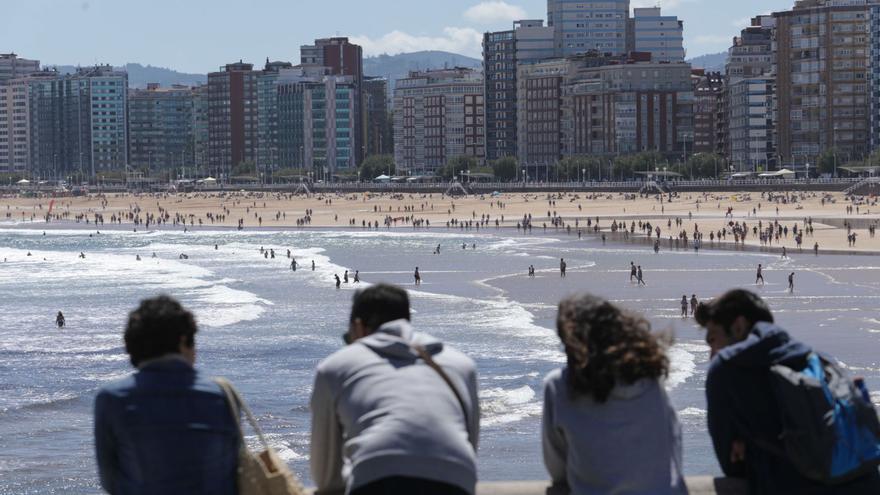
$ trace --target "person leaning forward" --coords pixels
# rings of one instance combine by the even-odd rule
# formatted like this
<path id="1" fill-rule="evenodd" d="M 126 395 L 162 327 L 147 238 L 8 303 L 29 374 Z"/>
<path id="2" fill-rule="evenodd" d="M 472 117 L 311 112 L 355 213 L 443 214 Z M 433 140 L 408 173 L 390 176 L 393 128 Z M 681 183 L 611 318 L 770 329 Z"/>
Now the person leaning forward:
<path id="1" fill-rule="evenodd" d="M 355 293 L 348 332 L 344 336 L 347 346 L 326 358 L 317 367 L 312 398 L 311 473 L 319 494 L 342 493 L 357 495 L 388 494 L 474 494 L 477 476 L 475 462 L 479 431 L 479 413 L 476 366 L 470 358 L 427 334 L 415 331 L 410 322 L 410 308 L 407 293 L 398 287 L 380 284 Z"/>

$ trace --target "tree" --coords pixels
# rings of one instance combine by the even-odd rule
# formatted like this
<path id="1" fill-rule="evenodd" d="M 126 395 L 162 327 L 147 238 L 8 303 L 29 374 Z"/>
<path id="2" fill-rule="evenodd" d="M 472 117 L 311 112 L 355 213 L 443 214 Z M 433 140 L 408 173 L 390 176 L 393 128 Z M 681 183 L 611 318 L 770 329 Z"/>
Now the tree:
<path id="1" fill-rule="evenodd" d="M 837 152 L 834 148 L 823 150 L 817 161 L 818 172 L 821 174 L 833 174 L 836 168 Z"/>
<path id="2" fill-rule="evenodd" d="M 496 179 L 503 181 L 508 181 L 516 179 L 518 175 L 518 163 L 515 157 L 504 157 L 492 162 L 491 168 Z"/>
<path id="3" fill-rule="evenodd" d="M 478 162 L 473 157 L 465 156 L 458 156 L 452 158 L 442 167 L 436 172 L 445 179 L 450 180 L 455 177 L 458 177 L 461 172 L 469 170 L 474 171 L 478 168 Z"/>
<path id="4" fill-rule="evenodd" d="M 702 178 L 715 177 L 717 169 L 717 165 L 721 162 L 721 158 L 712 153 L 698 153 L 689 157 L 684 167 L 682 168 L 681 173 L 690 177 L 691 179 L 696 178 Z"/>
<path id="5" fill-rule="evenodd" d="M 370 181 L 381 175 L 387 175 L 392 176 L 396 173 L 396 169 L 393 157 L 390 155 L 371 155 L 364 160 L 360 167 L 360 174 L 361 180 Z"/>
<path id="6" fill-rule="evenodd" d="M 233 168 L 232 173 L 233 176 L 245 176 L 252 175 L 256 174 L 256 166 L 254 162 L 249 160 L 241 162 Z"/>
<path id="7" fill-rule="evenodd" d="M 602 159 L 594 156 L 571 156 L 562 159 L 557 165 L 556 173 L 560 180 L 565 181 L 585 181 L 593 178 L 597 179 L 601 174 L 603 163 Z"/>

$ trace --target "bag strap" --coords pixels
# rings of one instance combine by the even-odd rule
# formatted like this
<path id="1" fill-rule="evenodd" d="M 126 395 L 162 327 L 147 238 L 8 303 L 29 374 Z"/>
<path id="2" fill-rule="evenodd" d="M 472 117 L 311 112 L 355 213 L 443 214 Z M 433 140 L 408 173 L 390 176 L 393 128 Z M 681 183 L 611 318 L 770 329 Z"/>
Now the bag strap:
<path id="1" fill-rule="evenodd" d="M 258 437 L 265 450 L 269 450 L 270 447 L 262 431 L 252 413 L 243 400 L 236 388 L 229 381 L 224 378 L 218 377 L 213 380 L 217 383 L 223 391 L 230 409 L 233 419 L 237 426 L 242 447 L 246 449 L 243 428 L 242 430 L 240 419 L 241 412 L 244 412 L 246 418 Z"/>
<path id="2" fill-rule="evenodd" d="M 452 391 L 456 398 L 461 408 L 464 418 L 466 430 L 470 436 L 470 424 L 468 410 L 460 393 L 448 375 L 433 359 L 423 346 L 412 345 L 412 347 L 421 359 L 430 367 L 439 374 Z"/>

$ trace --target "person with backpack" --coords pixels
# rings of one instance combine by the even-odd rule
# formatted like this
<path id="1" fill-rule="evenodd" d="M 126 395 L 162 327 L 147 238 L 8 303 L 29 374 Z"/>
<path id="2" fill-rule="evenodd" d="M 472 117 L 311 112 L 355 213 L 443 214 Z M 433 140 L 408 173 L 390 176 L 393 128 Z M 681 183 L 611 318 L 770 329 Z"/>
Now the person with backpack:
<path id="1" fill-rule="evenodd" d="M 477 487 L 476 454 L 479 432 L 479 413 L 476 366 L 470 358 L 428 334 L 416 331 L 411 324 L 409 299 L 406 291 L 395 286 L 379 284 L 355 292 L 348 331 L 343 335 L 347 345 L 318 364 L 312 393 L 311 473 L 318 493 L 377 494 L 472 495 Z"/>
<path id="2" fill-rule="evenodd" d="M 829 495 L 833 494 L 864 495 L 880 493 L 880 476 L 876 467 L 880 461 L 880 423 L 864 386 L 850 380 L 831 358 L 813 351 L 809 346 L 790 337 L 788 333 L 775 323 L 768 305 L 753 292 L 737 289 L 697 308 L 696 321 L 707 330 L 706 339 L 712 355 L 706 382 L 708 426 L 719 465 L 727 476 L 747 479 L 751 495 Z"/>
<path id="3" fill-rule="evenodd" d="M 544 402 L 542 420 L 543 455 L 545 464 L 554 486 L 562 493 L 583 494 L 634 494 L 680 495 L 688 493 L 682 472 L 681 428 L 663 383 L 669 369 L 669 361 L 663 345 L 652 332 L 649 322 L 640 315 L 628 312 L 599 297 L 584 294 L 570 297 L 560 302 L 557 319 L 557 332 L 565 350 L 568 366 L 551 372 L 544 381 Z"/>

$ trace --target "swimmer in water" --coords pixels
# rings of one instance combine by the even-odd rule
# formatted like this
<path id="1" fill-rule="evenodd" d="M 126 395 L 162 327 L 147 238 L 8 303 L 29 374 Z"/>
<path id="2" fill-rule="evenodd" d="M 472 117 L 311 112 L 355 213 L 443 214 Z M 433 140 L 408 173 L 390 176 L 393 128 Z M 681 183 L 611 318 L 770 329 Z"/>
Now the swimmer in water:
<path id="1" fill-rule="evenodd" d="M 336 289 L 340 289 L 341 285 L 341 280 L 338 274 L 334 274 L 335 279 Z"/>
<path id="2" fill-rule="evenodd" d="M 764 285 L 764 278 L 762 272 L 762 266 L 763 265 L 759 264 L 757 269 L 756 278 L 755 284 L 757 285 L 759 280 L 760 281 L 762 286 Z"/>
<path id="3" fill-rule="evenodd" d="M 62 312 L 60 311 L 59 311 L 56 317 L 56 324 L 59 329 L 63 328 L 66 324 L 66 320 Z"/>
<path id="4" fill-rule="evenodd" d="M 788 286 L 790 294 L 791 293 L 793 293 L 794 289 L 794 277 L 795 273 L 793 272 L 792 271 L 788 277 L 788 282 L 789 286 Z"/>
<path id="5" fill-rule="evenodd" d="M 421 277 L 418 266 L 417 268 L 416 266 L 414 274 L 415 285 L 418 286 L 421 284 Z"/>
<path id="6" fill-rule="evenodd" d="M 315 271 L 315 263 L 313 259 L 311 262 L 311 270 L 314 271 Z"/>

